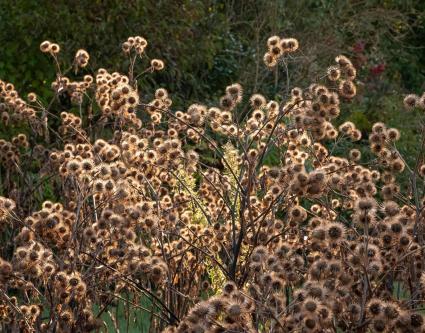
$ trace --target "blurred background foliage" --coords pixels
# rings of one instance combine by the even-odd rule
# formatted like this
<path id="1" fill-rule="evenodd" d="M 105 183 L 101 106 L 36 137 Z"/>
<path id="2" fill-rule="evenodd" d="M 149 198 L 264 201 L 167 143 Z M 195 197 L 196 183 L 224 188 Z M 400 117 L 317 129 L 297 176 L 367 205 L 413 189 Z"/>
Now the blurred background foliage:
<path id="1" fill-rule="evenodd" d="M 13 83 L 22 94 L 33 91 L 46 100 L 51 94 L 50 83 L 55 77 L 55 68 L 49 57 L 39 51 L 40 42 L 47 39 L 59 43 L 62 48 L 60 59 L 65 67 L 69 66 L 77 49 L 82 48 L 88 50 L 91 56 L 89 71 L 93 73 L 99 67 L 127 72 L 128 61 L 121 51 L 120 45 L 128 36 L 141 35 L 148 40 L 148 56 L 165 59 L 166 71 L 143 77 L 139 80 L 142 96 L 149 100 L 155 88 L 164 87 L 170 91 L 176 109 L 182 109 L 195 102 L 213 104 L 222 93 L 226 85 L 237 81 L 243 85 L 247 94 L 261 91 L 267 98 L 284 99 L 287 92 L 287 85 L 305 87 L 314 79 L 319 80 L 336 55 L 342 53 L 353 59 L 358 70 L 358 97 L 345 108 L 339 121 L 352 120 L 365 134 L 378 119 L 401 129 L 402 135 L 400 150 L 413 158 L 417 134 L 416 115 L 403 112 L 401 105 L 403 95 L 410 92 L 419 93 L 425 90 L 425 0 L 283 0 L 279 1 L 259 0 L 158 0 L 154 1 L 144 0 L 2 0 L 0 8 L 0 78 Z M 266 69 L 262 61 L 266 39 L 273 34 L 297 38 L 300 42 L 300 52 L 290 60 L 288 76 L 284 67 L 272 72 Z M 143 71 L 144 67 L 139 63 L 137 70 Z"/>

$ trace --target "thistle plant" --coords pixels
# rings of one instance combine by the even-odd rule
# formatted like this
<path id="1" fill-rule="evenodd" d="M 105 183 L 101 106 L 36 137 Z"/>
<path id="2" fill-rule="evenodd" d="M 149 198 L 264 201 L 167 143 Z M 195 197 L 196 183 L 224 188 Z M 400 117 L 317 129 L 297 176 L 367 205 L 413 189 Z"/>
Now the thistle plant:
<path id="1" fill-rule="evenodd" d="M 127 329 L 136 318 L 143 318 L 151 332 L 425 332 L 424 310 L 425 136 L 423 117 L 417 121 L 422 135 L 415 165 L 408 165 L 396 146 L 402 132 L 378 122 L 365 139 L 352 121 L 335 125 L 343 104 L 356 97 L 356 70 L 348 58 L 340 54 L 318 80 L 305 87 L 294 87 L 274 101 L 257 92 L 248 96 L 239 82 L 229 85 L 215 105 L 191 104 L 184 110 L 173 110 L 172 94 L 161 86 L 149 95 L 138 83 L 138 78 L 167 68 L 162 60 L 149 57 L 147 40 L 137 35 L 122 43 L 123 54 L 128 58 L 128 74 L 102 69 L 92 70 L 88 51 L 79 48 L 69 68 L 64 68 L 58 44 L 44 40 L 39 49 L 52 59 L 58 74 L 51 85 L 54 98 L 44 102 L 34 91 L 22 98 L 12 83 L 0 80 L 0 107 L 2 127 L 11 137 L 0 140 L 1 177 L 0 226 L 3 233 L 0 257 L 0 320 L 3 332 L 89 332 L 107 329 L 107 319 L 119 331 L 118 305 L 126 307 Z M 300 46 L 296 38 L 269 37 L 263 60 L 268 69 L 287 72 L 288 60 L 294 61 Z M 425 109 L 425 94 L 404 97 L 406 109 Z M 214 167 L 203 160 L 201 145 L 218 158 Z M 335 148 L 347 140 L 358 146 L 337 156 Z M 359 148 L 368 142 L 373 159 L 366 161 Z M 408 174 L 408 190 L 403 190 L 398 180 L 401 174 Z M 54 199 L 47 199 L 39 187 L 50 188 Z M 278 156 L 273 163 L 266 162 L 272 153 Z"/>

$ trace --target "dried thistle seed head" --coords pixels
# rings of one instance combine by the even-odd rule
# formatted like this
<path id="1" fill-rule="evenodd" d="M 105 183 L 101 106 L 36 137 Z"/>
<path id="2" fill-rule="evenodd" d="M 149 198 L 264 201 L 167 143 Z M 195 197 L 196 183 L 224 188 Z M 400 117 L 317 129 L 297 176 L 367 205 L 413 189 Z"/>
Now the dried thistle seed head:
<path id="1" fill-rule="evenodd" d="M 238 83 L 236 83 L 226 87 L 226 94 L 227 94 L 234 97 L 235 100 L 239 101 L 241 98 L 243 94 L 243 90 L 242 86 Z"/>
<path id="2" fill-rule="evenodd" d="M 162 60 L 156 59 L 152 59 L 151 61 L 151 65 L 152 69 L 156 71 L 160 71 L 160 70 L 164 69 L 164 62 Z"/>
<path id="3" fill-rule="evenodd" d="M 255 109 L 260 109 L 265 107 L 266 103 L 266 99 L 262 95 L 258 94 L 255 94 L 251 96 L 250 100 L 251 106 Z"/>
<path id="4" fill-rule="evenodd" d="M 272 36 L 268 38 L 267 42 L 267 46 L 270 48 L 275 46 L 279 44 L 280 42 L 280 37 L 278 36 Z"/>
<path id="5" fill-rule="evenodd" d="M 303 307 L 304 307 L 306 311 L 313 313 L 314 313 L 318 310 L 319 306 L 319 304 L 316 299 L 312 298 L 308 297 L 310 298 L 305 299 L 303 303 Z"/>
<path id="6" fill-rule="evenodd" d="M 404 107 L 408 110 L 410 110 L 418 106 L 419 102 L 419 98 L 417 95 L 413 94 L 410 94 L 406 96 L 403 101 L 404 105 Z"/>
<path id="7" fill-rule="evenodd" d="M 272 55 L 273 57 L 278 58 L 282 55 L 284 51 L 281 46 L 281 45 L 277 44 L 279 45 L 272 46 L 269 50 L 269 51 Z"/>
<path id="8" fill-rule="evenodd" d="M 52 43 L 49 41 L 45 41 L 40 44 L 40 49 L 43 53 L 47 53 L 50 52 L 51 46 Z"/>
<path id="9" fill-rule="evenodd" d="M 391 128 L 386 131 L 386 135 L 387 134 L 389 140 L 393 142 L 396 141 L 398 141 L 400 138 L 400 132 L 395 128 Z"/>
<path id="10" fill-rule="evenodd" d="M 335 58 L 336 63 L 341 67 L 344 68 L 348 67 L 353 65 L 352 64 L 350 60 L 345 56 L 344 55 L 340 55 Z"/>
<path id="11" fill-rule="evenodd" d="M 356 206 L 359 210 L 368 211 L 372 210 L 376 208 L 376 201 L 372 198 L 368 197 L 370 198 L 363 198 L 358 200 L 356 204 Z"/>
<path id="12" fill-rule="evenodd" d="M 361 157 L 361 153 L 360 150 L 356 149 L 353 149 L 349 151 L 349 156 L 350 160 L 355 161 L 359 161 Z"/>
<path id="13" fill-rule="evenodd" d="M 76 53 L 75 58 L 74 56 L 74 61 L 77 66 L 83 68 L 87 66 L 89 61 L 90 57 L 87 51 L 83 49 L 79 49 Z"/>
<path id="14" fill-rule="evenodd" d="M 231 110 L 236 106 L 234 98 L 230 95 L 227 94 L 221 98 L 220 101 L 220 106 L 225 110 Z M 210 110 L 210 116 L 211 114 L 211 108 Z M 217 113 L 217 115 L 220 115 L 220 113 Z M 213 110 L 214 112 L 214 109 Z"/>
<path id="15" fill-rule="evenodd" d="M 340 70 L 339 68 L 335 66 L 332 66 L 328 68 L 327 72 L 327 76 L 330 81 L 336 81 L 340 78 L 341 74 Z"/>
<path id="16" fill-rule="evenodd" d="M 123 52 L 128 53 L 130 52 L 132 46 L 131 45 L 127 40 L 126 42 L 122 43 L 122 48 Z"/>
<path id="17" fill-rule="evenodd" d="M 342 80 L 339 85 L 339 95 L 343 97 L 349 99 L 353 98 L 356 94 L 356 87 L 352 81 L 348 80 Z"/>
<path id="18" fill-rule="evenodd" d="M 332 223 L 327 226 L 327 235 L 329 239 L 333 241 L 337 241 L 342 240 L 345 236 L 345 231 L 344 226 L 339 223 Z"/>
<path id="19" fill-rule="evenodd" d="M 351 132 L 350 136 L 353 141 L 358 141 L 362 138 L 362 134 L 360 130 L 356 129 L 355 130 Z"/>
<path id="20" fill-rule="evenodd" d="M 225 283 L 223 287 L 223 291 L 224 293 L 229 295 L 237 291 L 237 288 L 235 283 L 231 281 L 229 281 Z"/>
<path id="21" fill-rule="evenodd" d="M 49 51 L 53 54 L 55 55 L 59 53 L 60 51 L 60 47 L 57 43 L 53 43 L 50 45 L 50 49 Z"/>
<path id="22" fill-rule="evenodd" d="M 160 88 L 155 91 L 155 98 L 163 100 L 164 99 L 168 98 L 168 92 L 167 90 L 163 88 Z"/>
<path id="23" fill-rule="evenodd" d="M 27 97 L 28 101 L 33 103 L 34 102 L 37 100 L 37 95 L 34 93 L 32 92 L 28 94 Z"/>
<path id="24" fill-rule="evenodd" d="M 307 329 L 312 330 L 316 327 L 317 322 L 315 317 L 305 317 L 303 321 L 304 324 Z"/>
<path id="25" fill-rule="evenodd" d="M 339 131 L 346 134 L 350 134 L 355 128 L 355 127 L 354 123 L 348 121 L 339 126 Z"/>
<path id="26" fill-rule="evenodd" d="M 280 42 L 280 46 L 282 47 L 283 51 L 288 52 L 294 52 L 298 49 L 299 45 L 298 40 L 297 40 L 294 38 L 285 38 L 287 39 L 282 39 Z"/>
<path id="27" fill-rule="evenodd" d="M 264 54 L 263 59 L 264 64 L 270 69 L 274 68 L 277 64 L 277 60 L 276 59 L 271 53 L 268 52 Z"/>

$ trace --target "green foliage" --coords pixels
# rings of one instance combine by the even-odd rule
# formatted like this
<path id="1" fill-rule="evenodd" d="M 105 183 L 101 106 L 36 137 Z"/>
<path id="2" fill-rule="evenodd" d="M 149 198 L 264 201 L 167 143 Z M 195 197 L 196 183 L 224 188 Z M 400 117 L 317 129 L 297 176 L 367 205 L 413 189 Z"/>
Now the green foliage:
<path id="1" fill-rule="evenodd" d="M 418 90 L 424 79 L 424 38 L 425 6 L 422 1 L 364 1 L 361 5 L 346 1 L 289 0 L 271 2 L 263 0 L 249 0 L 241 2 L 213 1 L 156 1 L 136 0 L 123 2 L 115 0 L 99 1 L 61 1 L 5 0 L 0 8 L 0 38 L 2 45 L 0 52 L 0 77 L 7 78 L 16 85 L 19 91 L 36 91 L 44 98 L 51 95 L 48 81 L 54 77 L 55 70 L 46 56 L 38 51 L 41 40 L 49 39 L 61 44 L 63 51 L 62 61 L 69 61 L 80 46 L 86 48 L 91 56 L 89 72 L 98 67 L 115 68 L 116 63 L 124 63 L 121 71 L 127 71 L 120 45 L 130 35 L 142 35 L 149 40 L 149 56 L 165 59 L 167 71 L 140 80 L 140 84 L 146 88 L 166 86 L 178 107 L 186 106 L 187 101 L 211 100 L 220 95 L 224 86 L 239 79 L 249 93 L 255 92 L 259 87 L 271 97 L 286 90 L 286 75 L 281 67 L 276 85 L 275 75 L 262 67 L 262 51 L 266 37 L 275 34 L 296 37 L 302 45 L 310 45 L 295 61 L 297 70 L 289 63 L 291 83 L 301 84 L 312 75 L 321 75 L 318 69 L 329 64 L 337 52 L 359 57 L 360 80 L 369 85 L 369 68 L 380 63 L 388 64 L 384 73 L 396 89 Z M 354 52 L 353 45 L 361 42 L 365 49 L 361 54 Z M 107 59 L 101 56 L 106 47 L 109 53 Z"/>
<path id="2" fill-rule="evenodd" d="M 155 314 L 155 309 L 153 306 L 151 301 L 146 297 L 144 297 L 140 300 L 139 305 L 135 304 L 131 299 L 127 299 L 125 294 L 118 299 L 116 299 L 116 305 L 113 309 L 113 311 L 104 311 L 100 317 L 104 321 L 109 333 L 110 332 L 119 332 L 136 333 L 145 333 L 149 332 L 152 312 Z M 98 306 L 94 306 L 95 313 L 99 313 Z M 142 311 L 140 307 L 144 309 Z"/>
<path id="3" fill-rule="evenodd" d="M 111 68 L 122 61 L 121 42 L 131 35 L 138 34 L 145 36 L 151 42 L 149 57 L 160 57 L 166 61 L 168 69 L 166 73 L 155 75 L 154 82 L 142 79 L 140 83 L 146 87 L 166 84 L 170 91 L 183 91 L 181 98 L 187 98 L 199 95 L 207 86 L 205 76 L 217 63 L 216 55 L 231 44 L 226 35 L 227 19 L 220 10 L 223 6 L 213 1 L 185 1 L 179 2 L 159 1 L 154 3 L 146 1 L 137 1 L 125 2 L 112 0 L 106 1 L 44 1 L 40 3 L 29 0 L 5 1 L 0 9 L 0 27 L 3 43 L 1 54 L 3 60 L 0 69 L 0 77 L 7 77 L 20 89 L 37 91 L 43 96 L 49 89 L 45 81 L 54 78 L 54 69 L 49 63 L 49 59 L 39 51 L 40 41 L 48 39 L 53 40 L 62 46 L 63 59 L 71 59 L 78 48 L 83 47 L 90 51 L 92 68 L 104 67 Z M 225 64 L 218 64 L 217 67 L 221 77 L 225 72 L 220 68 L 230 68 Z M 106 47 L 108 50 L 108 58 L 101 57 Z"/>

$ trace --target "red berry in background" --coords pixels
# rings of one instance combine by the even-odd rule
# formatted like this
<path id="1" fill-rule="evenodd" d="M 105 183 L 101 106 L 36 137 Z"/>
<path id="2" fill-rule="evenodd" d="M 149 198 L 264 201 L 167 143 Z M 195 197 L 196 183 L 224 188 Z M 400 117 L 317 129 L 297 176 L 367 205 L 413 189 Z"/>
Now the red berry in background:
<path id="1" fill-rule="evenodd" d="M 376 76 L 381 74 L 385 71 L 386 65 L 383 63 L 381 63 L 371 68 L 370 69 L 371 74 Z"/>
<path id="2" fill-rule="evenodd" d="M 361 41 L 357 42 L 353 47 L 353 51 L 356 53 L 360 53 L 364 52 L 365 48 L 365 43 Z"/>

